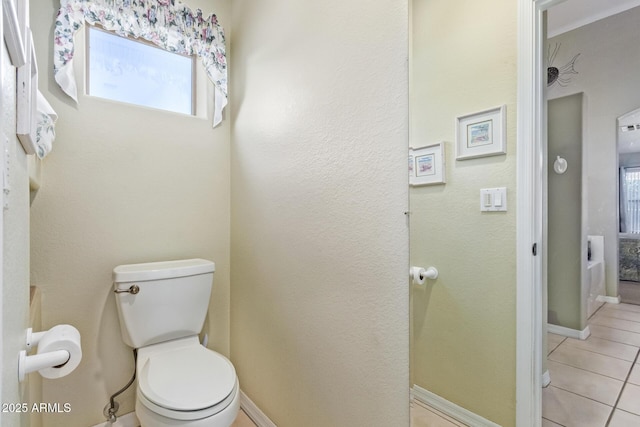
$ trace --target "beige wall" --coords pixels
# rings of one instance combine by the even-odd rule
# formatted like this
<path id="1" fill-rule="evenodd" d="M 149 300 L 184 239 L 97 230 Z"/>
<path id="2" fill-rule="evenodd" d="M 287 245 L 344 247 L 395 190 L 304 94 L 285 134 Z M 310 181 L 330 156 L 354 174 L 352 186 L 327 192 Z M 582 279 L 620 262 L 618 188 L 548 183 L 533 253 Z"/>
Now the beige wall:
<path id="1" fill-rule="evenodd" d="M 123 386 L 131 376 L 133 365 L 131 350 L 122 343 L 112 290 L 111 271 L 117 264 L 195 257 L 211 259 L 217 263 L 209 315 L 209 346 L 225 354 L 230 352 L 229 331 L 230 221 L 229 120 L 212 130 L 211 118 L 196 118 L 132 106 L 80 95 L 77 105 L 61 92 L 52 78 L 52 37 L 57 1 L 49 0 L 31 8 L 31 18 L 40 71 L 40 88 L 59 115 L 54 149 L 43 165 L 43 183 L 32 204 L 32 236 L 31 245 L 32 279 L 42 289 L 42 321 L 45 328 L 61 323 L 70 323 L 78 328 L 82 337 L 83 361 L 76 371 L 62 379 L 44 381 L 43 399 L 47 402 L 69 402 L 72 408 L 71 414 L 46 414 L 44 426 L 88 426 L 104 421 L 103 410 L 109 396 Z M 186 1 L 191 7 L 202 6 L 205 13 L 216 12 L 223 26 L 229 26 L 230 1 Z M 83 88 L 84 32 L 79 32 L 75 64 L 79 87 Z M 121 414 L 134 410 L 133 388 L 120 398 Z M 199 93 L 211 100 L 213 90 L 201 87 Z"/>
<path id="2" fill-rule="evenodd" d="M 16 136 L 16 70 L 11 64 L 4 41 L 1 45 L 1 61 L 0 77 L 1 81 L 0 120 L 2 135 L 8 137 L 9 177 L 10 193 L 4 197 L 9 206 L 3 216 L 3 271 L 2 304 L 0 311 L 3 320 L 2 341 L 2 403 L 13 403 L 28 402 L 27 383 L 18 383 L 18 353 L 25 348 L 25 332 L 28 324 L 29 300 L 29 190 L 26 154 Z M 28 414 L 2 411 L 0 415 L 0 424 L 7 426 L 28 425 Z M 4 137 L 0 141 L 0 149 L 5 150 Z"/>
<path id="3" fill-rule="evenodd" d="M 516 62 L 517 3 L 509 0 L 483 1 L 413 0 L 410 107 L 411 114 L 410 143 L 414 148 L 445 140 L 446 146 L 446 184 L 413 188 L 411 192 L 411 264 L 438 267 L 440 277 L 425 287 L 412 287 L 412 375 L 411 382 L 502 426 L 515 425 L 516 271 Z M 455 160 L 455 117 L 502 105 L 507 107 L 507 155 L 460 161 Z M 480 188 L 507 187 L 508 213 L 481 213 L 479 209 Z"/>
<path id="4" fill-rule="evenodd" d="M 618 155 L 616 149 L 617 117 L 640 107 L 640 93 L 637 89 L 640 85 L 640 56 L 628 52 L 636 52 L 640 39 L 638 24 L 640 20 L 640 6 L 596 22 L 550 39 L 548 44 L 552 47 L 559 43 L 561 47 L 553 65 L 561 68 L 576 54 L 580 54 L 575 64 L 577 75 L 572 75 L 570 83 L 564 87 L 556 85 L 548 91 L 549 99 L 584 91 L 586 101 L 585 130 L 587 186 L 587 222 L 589 235 L 603 235 L 605 247 L 606 283 L 607 295 L 617 296 L 618 266 L 617 169 Z"/>
<path id="5" fill-rule="evenodd" d="M 232 356 L 243 390 L 279 427 L 408 426 L 408 259 L 406 211 L 407 195 L 407 2 L 388 1 L 363 1 L 233 0 L 232 85 L 232 315 L 231 330 Z"/>

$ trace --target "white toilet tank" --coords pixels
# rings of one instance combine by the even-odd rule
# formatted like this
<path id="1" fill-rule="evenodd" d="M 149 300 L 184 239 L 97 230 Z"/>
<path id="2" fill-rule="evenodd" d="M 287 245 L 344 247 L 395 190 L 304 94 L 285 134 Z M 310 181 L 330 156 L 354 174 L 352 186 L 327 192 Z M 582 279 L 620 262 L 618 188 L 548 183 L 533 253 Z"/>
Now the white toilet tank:
<path id="1" fill-rule="evenodd" d="M 125 265 L 120 265 L 113 270 L 113 277 L 116 302 L 123 340 L 128 345 L 134 348 L 139 348 L 161 342 L 199 334 L 202 328 L 207 312 L 215 267 L 213 262 L 201 259 L 182 260 Z"/>

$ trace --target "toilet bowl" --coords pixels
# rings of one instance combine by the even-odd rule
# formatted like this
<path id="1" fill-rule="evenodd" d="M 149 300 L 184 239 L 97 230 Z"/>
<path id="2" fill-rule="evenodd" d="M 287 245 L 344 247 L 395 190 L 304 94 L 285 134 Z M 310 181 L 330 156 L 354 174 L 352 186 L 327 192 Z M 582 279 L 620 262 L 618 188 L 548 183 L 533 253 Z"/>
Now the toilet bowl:
<path id="1" fill-rule="evenodd" d="M 123 341 L 130 346 L 137 349 L 136 376 L 136 415 L 142 427 L 228 427 L 234 422 L 239 410 L 239 384 L 234 367 L 226 357 L 201 345 L 198 338 L 207 311 L 215 266 L 211 261 L 198 259 L 117 266 L 113 271 L 114 285 Z"/>
<path id="2" fill-rule="evenodd" d="M 185 426 L 196 427 L 227 426 L 233 423 L 239 408 L 239 387 L 234 367 L 228 359 L 221 355 L 200 345 L 196 336 L 142 348 L 138 351 L 137 374 L 136 414 L 143 426 Z"/>

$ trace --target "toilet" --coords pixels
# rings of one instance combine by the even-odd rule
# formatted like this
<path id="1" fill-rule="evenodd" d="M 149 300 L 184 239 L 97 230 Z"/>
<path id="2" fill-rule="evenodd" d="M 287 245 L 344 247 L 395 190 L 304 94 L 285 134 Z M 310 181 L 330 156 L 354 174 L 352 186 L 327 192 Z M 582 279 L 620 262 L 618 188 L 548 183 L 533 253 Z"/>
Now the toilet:
<path id="1" fill-rule="evenodd" d="M 137 385 L 135 411 L 142 427 L 186 426 L 191 427 L 228 427 L 235 421 L 239 408 L 239 384 L 234 367 L 226 357 L 201 345 L 198 336 L 202 328 L 207 312 L 215 268 L 214 262 L 201 259 L 182 260 L 125 265 L 120 265 L 113 270 L 114 291 L 123 341 L 129 346 L 137 349 L 136 380 Z"/>

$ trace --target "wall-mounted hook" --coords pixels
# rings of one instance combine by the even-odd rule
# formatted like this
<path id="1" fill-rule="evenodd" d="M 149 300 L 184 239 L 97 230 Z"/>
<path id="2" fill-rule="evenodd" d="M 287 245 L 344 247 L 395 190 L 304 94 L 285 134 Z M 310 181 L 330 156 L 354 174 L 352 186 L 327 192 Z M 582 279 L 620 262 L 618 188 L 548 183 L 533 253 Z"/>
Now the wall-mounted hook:
<path id="1" fill-rule="evenodd" d="M 563 174 L 566 172 L 568 165 L 566 159 L 563 158 L 559 156 L 558 155 L 556 159 L 554 162 L 554 171 L 558 174 Z"/>

